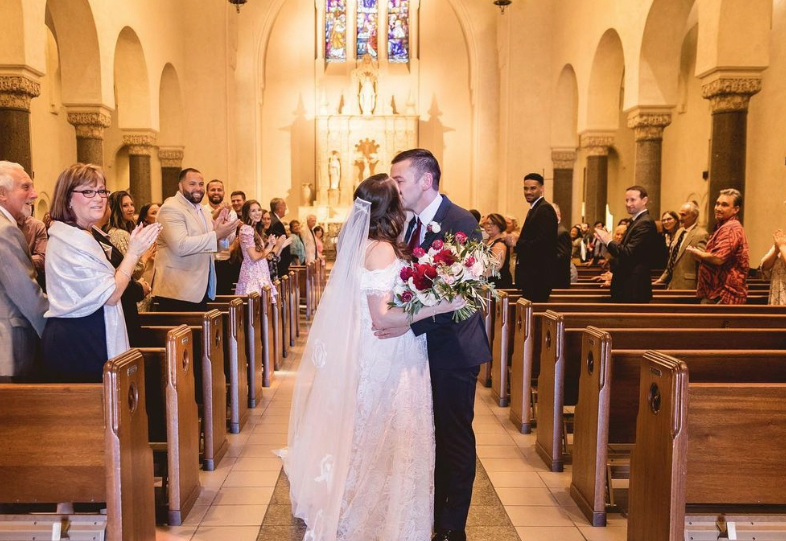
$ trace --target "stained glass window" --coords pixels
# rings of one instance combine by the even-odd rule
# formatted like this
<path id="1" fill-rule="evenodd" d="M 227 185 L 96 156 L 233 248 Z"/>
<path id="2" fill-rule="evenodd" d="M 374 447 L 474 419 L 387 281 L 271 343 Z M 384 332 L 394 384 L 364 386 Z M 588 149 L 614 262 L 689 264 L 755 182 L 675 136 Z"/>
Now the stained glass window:
<path id="1" fill-rule="evenodd" d="M 341 62 L 346 61 L 347 57 L 346 41 L 347 27 L 346 7 L 345 0 L 325 0 L 326 4 L 325 17 L 325 59 L 329 62 Z"/>
<path id="2" fill-rule="evenodd" d="M 405 63 L 409 61 L 409 0 L 388 0 L 388 62 Z"/>
<path id="3" fill-rule="evenodd" d="M 372 58 L 377 59 L 378 27 L 378 11 L 377 0 L 358 0 L 357 13 L 357 59 L 362 58 L 365 54 L 369 54 Z"/>

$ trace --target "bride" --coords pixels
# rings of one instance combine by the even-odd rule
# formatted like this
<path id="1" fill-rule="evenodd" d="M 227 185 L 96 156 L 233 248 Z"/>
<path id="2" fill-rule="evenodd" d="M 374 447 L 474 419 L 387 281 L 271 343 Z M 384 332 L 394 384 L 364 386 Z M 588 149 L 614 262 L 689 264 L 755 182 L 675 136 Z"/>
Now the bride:
<path id="1" fill-rule="evenodd" d="M 395 281 L 408 256 L 398 240 L 406 219 L 396 183 L 385 173 L 364 179 L 354 194 L 355 204 L 341 231 L 337 259 L 313 323 L 298 372 L 289 425 L 288 448 L 282 452 L 284 468 L 290 482 L 293 514 L 307 523 L 306 541 L 422 541 L 430 538 L 433 515 L 434 434 L 431 391 L 425 337 L 415 337 L 411 330 L 399 338 L 380 340 L 373 335 L 373 327 L 405 326 L 410 323 L 402 309 L 388 307 Z M 415 321 L 456 310 L 463 305 L 459 300 L 425 308 L 414 317 Z"/>

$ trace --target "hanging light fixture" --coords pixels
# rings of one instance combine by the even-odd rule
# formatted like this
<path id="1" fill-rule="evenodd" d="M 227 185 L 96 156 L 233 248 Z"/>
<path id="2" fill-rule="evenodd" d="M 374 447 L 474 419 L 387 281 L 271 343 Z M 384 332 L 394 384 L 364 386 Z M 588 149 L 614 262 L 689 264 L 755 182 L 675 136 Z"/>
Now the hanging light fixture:
<path id="1" fill-rule="evenodd" d="M 513 0 L 494 0 L 494 4 L 499 7 L 502 13 L 503 15 L 505 11 L 505 8 L 511 4 Z"/>
<path id="2" fill-rule="evenodd" d="M 240 8 L 244 5 L 246 4 L 247 0 L 228 0 L 230 4 L 236 5 L 235 6 L 238 14 L 239 12 L 240 14 Z M 502 0 L 500 1 L 505 1 L 510 2 L 510 0 Z"/>

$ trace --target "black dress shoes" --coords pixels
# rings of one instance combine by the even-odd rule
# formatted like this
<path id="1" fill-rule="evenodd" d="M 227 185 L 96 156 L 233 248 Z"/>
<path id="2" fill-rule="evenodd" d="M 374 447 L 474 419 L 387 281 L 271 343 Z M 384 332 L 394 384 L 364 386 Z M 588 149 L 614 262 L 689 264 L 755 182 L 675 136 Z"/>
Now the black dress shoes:
<path id="1" fill-rule="evenodd" d="M 466 535 L 465 531 L 451 530 L 441 530 L 436 532 L 432 538 L 432 541 L 466 541 Z"/>

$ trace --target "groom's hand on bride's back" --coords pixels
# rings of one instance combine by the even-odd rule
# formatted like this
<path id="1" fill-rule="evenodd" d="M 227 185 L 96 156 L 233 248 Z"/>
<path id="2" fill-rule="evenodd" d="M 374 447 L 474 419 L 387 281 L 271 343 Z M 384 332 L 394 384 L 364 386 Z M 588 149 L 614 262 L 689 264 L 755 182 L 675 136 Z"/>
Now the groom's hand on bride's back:
<path id="1" fill-rule="evenodd" d="M 401 336 L 407 332 L 411 328 L 408 326 L 404 326 L 400 327 L 394 327 L 382 329 L 374 328 L 374 333 L 377 338 L 384 339 L 393 338 Z"/>

